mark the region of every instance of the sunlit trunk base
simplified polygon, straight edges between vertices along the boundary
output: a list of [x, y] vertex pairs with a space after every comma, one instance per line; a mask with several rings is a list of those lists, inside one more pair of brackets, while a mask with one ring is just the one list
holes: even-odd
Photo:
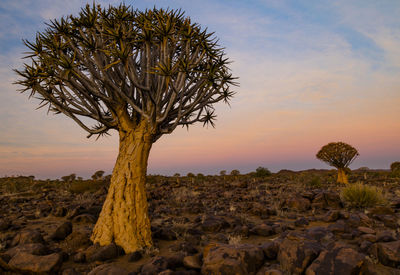
[[344, 184], [348, 184], [348, 178], [346, 173], [344, 169], [342, 168], [338, 168], [338, 175], [337, 182], [340, 183]]
[[118, 158], [112, 174], [111, 183], [108, 193], [101, 212], [92, 234], [91, 239], [94, 243], [99, 243], [102, 247], [113, 242], [123, 248], [126, 253], [137, 251], [147, 247], [151, 247], [152, 243], [150, 223], [148, 215], [148, 207], [145, 189], [145, 184], [148, 158], [152, 143], [150, 137], [143, 131], [137, 131], [133, 132], [120, 132], [120, 145]]

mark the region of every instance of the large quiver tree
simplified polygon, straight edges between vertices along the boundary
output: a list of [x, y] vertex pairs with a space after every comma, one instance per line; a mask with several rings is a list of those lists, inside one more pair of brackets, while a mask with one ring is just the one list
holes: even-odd
[[316, 157], [329, 165], [334, 167], [338, 169], [338, 175], [337, 182], [346, 184], [348, 183], [348, 179], [346, 171], [348, 167], [354, 160], [359, 154], [355, 148], [348, 144], [341, 142], [332, 142], [322, 147], [317, 154]]
[[196, 122], [214, 125], [215, 118], [213, 104], [222, 101], [228, 102], [233, 94], [229, 87], [235, 84], [228, 67], [229, 63], [222, 48], [218, 46], [213, 34], [201, 29], [180, 11], [157, 9], [138, 11], [124, 5], [102, 9], [99, 5], [87, 6], [76, 16], [70, 16], [51, 21], [45, 31], [37, 34], [35, 41], [24, 41], [31, 51], [26, 57], [31, 59], [30, 64], [24, 64], [24, 69], [16, 71], [22, 79], [16, 82], [32, 95], [42, 100], [41, 107], [48, 105], [49, 112], [62, 113], [71, 118], [91, 135], [104, 135], [112, 128], [119, 132], [119, 153], [113, 172], [109, 191], [91, 238], [94, 243], [105, 245], [114, 242], [124, 248], [127, 253], [152, 246], [150, 226], [147, 210], [145, 183], [148, 157], [152, 144], [164, 134], [171, 133], [178, 125], [188, 126]]

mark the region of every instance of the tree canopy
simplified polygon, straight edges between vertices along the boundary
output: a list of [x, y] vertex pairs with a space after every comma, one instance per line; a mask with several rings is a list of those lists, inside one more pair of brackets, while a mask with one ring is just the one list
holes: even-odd
[[24, 69], [15, 71], [22, 77], [16, 83], [24, 87], [21, 91], [31, 91], [30, 95], [42, 100], [39, 108], [47, 105], [49, 112], [62, 113], [71, 118], [91, 135], [106, 135], [110, 129], [118, 129], [135, 128], [141, 121], [146, 120], [153, 132], [152, 138], [154, 143], [162, 134], [171, 133], [178, 125], [187, 126], [197, 122], [214, 125], [215, 116], [213, 104], [220, 101], [228, 103], [234, 93], [229, 87], [236, 84], [228, 66], [230, 62], [225, 56], [224, 49], [219, 46], [214, 34], [202, 29], [200, 25], [192, 22], [181, 10], [155, 9], [140, 11], [123, 4], [105, 9], [93, 4], [82, 9], [78, 16], [72, 15], [48, 22], [45, 32], [38, 32], [34, 41], [23, 40], [25, 44], [30, 50], [25, 57], [31, 61], [24, 64]]
[[317, 158], [323, 161], [331, 166], [338, 168], [344, 168], [349, 166], [359, 154], [355, 148], [350, 145], [343, 142], [332, 142], [322, 147], [316, 155]]

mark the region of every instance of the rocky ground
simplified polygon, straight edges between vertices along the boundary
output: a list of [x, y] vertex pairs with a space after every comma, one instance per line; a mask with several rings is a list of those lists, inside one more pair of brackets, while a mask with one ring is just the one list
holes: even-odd
[[361, 181], [383, 188], [389, 203], [385, 206], [377, 206], [366, 209], [348, 209], [342, 201], [340, 195], [341, 186], [335, 184], [335, 171], [312, 171], [299, 172], [283, 171], [264, 178], [256, 178], [250, 175], [239, 176], [175, 177], [150, 177], [147, 185], [153, 236], [155, 244], [154, 249], [125, 255], [120, 248], [113, 244], [105, 247], [99, 247], [91, 243], [89, 236], [98, 216], [107, 191], [107, 182], [79, 181], [71, 183], [35, 181], [31, 178], [3, 178], [0, 183], [0, 274], [119, 274], [255, 274], [259, 275], [298, 274], [380, 274], [400, 274], [400, 198], [400, 183], [398, 178], [390, 177], [389, 172], [362, 171], [353, 173], [350, 182]]

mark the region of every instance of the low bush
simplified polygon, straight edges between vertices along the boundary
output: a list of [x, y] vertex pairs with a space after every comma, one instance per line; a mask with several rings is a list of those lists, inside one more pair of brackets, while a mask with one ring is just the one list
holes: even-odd
[[373, 186], [365, 185], [361, 183], [356, 183], [354, 184], [350, 184], [346, 187], [342, 189], [341, 196], [342, 199], [346, 205], [352, 208], [363, 208], [372, 207], [378, 205], [383, 205], [387, 203], [387, 202], [381, 188]]
[[266, 168], [262, 167], [258, 167], [255, 172], [255, 177], [262, 178], [262, 177], [266, 177], [271, 175], [271, 172]]

